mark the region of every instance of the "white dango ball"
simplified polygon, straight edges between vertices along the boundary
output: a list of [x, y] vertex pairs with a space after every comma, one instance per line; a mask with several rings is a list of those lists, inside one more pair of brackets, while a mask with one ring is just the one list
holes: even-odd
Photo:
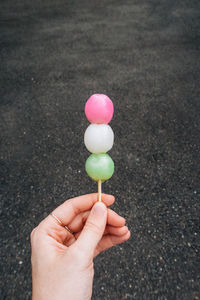
[[90, 124], [86, 130], [85, 133], [84, 137], [84, 141], [85, 145], [89, 152], [94, 153], [105, 153], [111, 149], [113, 145], [114, 139], [114, 134], [112, 129], [109, 125], [105, 124]]

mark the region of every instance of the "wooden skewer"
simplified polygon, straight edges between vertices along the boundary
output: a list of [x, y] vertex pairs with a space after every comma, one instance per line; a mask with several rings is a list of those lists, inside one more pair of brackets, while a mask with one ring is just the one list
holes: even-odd
[[102, 199], [102, 184], [101, 180], [98, 180], [98, 201], [100, 201], [101, 203]]

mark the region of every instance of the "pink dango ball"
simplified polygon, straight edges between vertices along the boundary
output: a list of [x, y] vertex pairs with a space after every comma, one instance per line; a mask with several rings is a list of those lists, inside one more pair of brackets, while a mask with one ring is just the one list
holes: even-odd
[[85, 114], [89, 122], [99, 124], [108, 124], [111, 120], [113, 116], [114, 109], [113, 104], [110, 98], [107, 96], [103, 94], [95, 94], [91, 96], [86, 103], [85, 108]]

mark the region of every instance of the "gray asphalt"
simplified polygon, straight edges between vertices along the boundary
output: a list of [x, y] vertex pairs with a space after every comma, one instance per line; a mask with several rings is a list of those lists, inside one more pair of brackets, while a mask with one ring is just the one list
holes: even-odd
[[200, 186], [199, 182], [200, 92], [200, 1], [185, 1], [159, 0], [142, 1], [71, 1], [57, 0], [35, 1], [9, 0], [0, 2], [0, 88], [2, 141], [1, 146], [1, 200], [0, 204], [1, 224], [1, 270], [0, 274], [1, 290], [0, 299], [31, 299], [31, 278], [29, 234], [34, 227], [58, 205], [68, 198], [95, 191], [97, 185], [85, 174], [84, 165], [89, 154], [83, 143], [83, 136], [88, 124], [84, 114], [84, 105], [89, 96], [95, 93], [106, 93], [113, 101], [116, 110], [111, 125], [115, 134], [115, 143], [110, 155], [115, 163], [115, 175], [103, 187], [104, 192], [116, 195], [115, 210], [127, 219], [132, 235], [129, 241], [108, 251], [96, 258], [93, 300], [108, 299], [116, 300], [127, 299], [200, 299], [199, 282], [199, 200]]

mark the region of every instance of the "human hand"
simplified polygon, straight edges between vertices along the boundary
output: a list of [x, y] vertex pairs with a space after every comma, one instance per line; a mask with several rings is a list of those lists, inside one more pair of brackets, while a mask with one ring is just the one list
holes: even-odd
[[[129, 239], [130, 233], [128, 229], [125, 225], [125, 219], [120, 216], [110, 209], [105, 207], [114, 204], [114, 197], [110, 195], [102, 194], [102, 202], [97, 202], [97, 194], [89, 194], [68, 200], [54, 210], [53, 214], [63, 223], [61, 224], [51, 215], [47, 216], [31, 233], [31, 242], [32, 254], [31, 258], [32, 264], [33, 296], [32, 300], [87, 300], [91, 299], [94, 270], [93, 265], [93, 258], [104, 250], [121, 243]], [[64, 226], [65, 224], [73, 233], [69, 232]]]

